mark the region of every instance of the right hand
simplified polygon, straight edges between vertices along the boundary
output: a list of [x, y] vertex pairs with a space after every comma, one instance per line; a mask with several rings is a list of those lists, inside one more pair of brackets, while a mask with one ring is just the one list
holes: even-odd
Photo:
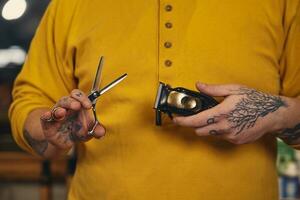
[[93, 135], [88, 135], [88, 131], [92, 129], [95, 122], [90, 110], [92, 108], [92, 104], [86, 95], [81, 91], [77, 89], [74, 89], [69, 96], [62, 97], [55, 105], [53, 111], [47, 111], [41, 115], [41, 123], [44, 135], [46, 140], [54, 146], [60, 150], [65, 151], [70, 150], [74, 146], [75, 142], [85, 142], [93, 138], [100, 138], [105, 135], [105, 128], [100, 124], [96, 125]]

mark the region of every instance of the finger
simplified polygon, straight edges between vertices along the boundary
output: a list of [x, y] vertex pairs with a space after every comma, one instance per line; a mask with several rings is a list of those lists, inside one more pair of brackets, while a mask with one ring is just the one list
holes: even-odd
[[71, 97], [72, 97], [80, 102], [83, 107], [87, 109], [90, 109], [92, 107], [92, 103], [91, 102], [85, 94], [85, 92], [84, 94], [81, 90], [77, 89], [74, 89], [71, 93]]
[[84, 142], [89, 140], [93, 137], [91, 135], [90, 137], [87, 133], [71, 132], [70, 131], [69, 136], [70, 140], [74, 142]]
[[203, 127], [195, 129], [195, 133], [199, 136], [224, 136], [229, 133], [231, 132], [231, 128], [227, 126], [227, 124], [222, 122], [221, 123], [217, 123], [213, 124]]
[[51, 111], [52, 116], [54, 119], [54, 120], [58, 121], [62, 121], [64, 118], [65, 120], [65, 118], [67, 114], [67, 110], [64, 108], [58, 107], [54, 107], [56, 108]]
[[61, 126], [62, 121], [49, 121], [49, 117], [51, 117], [51, 113], [52, 112], [48, 111], [41, 116], [40, 120], [43, 131], [44, 134], [47, 139], [48, 140], [49, 140], [54, 137], [57, 133], [57, 131]]
[[40, 118], [42, 122], [49, 122], [49, 120], [50, 120], [52, 116], [51, 115], [51, 111], [46, 111], [46, 112], [42, 114]]
[[196, 87], [199, 91], [211, 96], [220, 97], [227, 96], [233, 94], [234, 91], [239, 89], [242, 86], [240, 85], [230, 84], [218, 85], [206, 84], [198, 82], [196, 83]]
[[201, 112], [197, 114], [185, 117], [183, 116], [178, 116], [173, 118], [173, 122], [178, 125], [182, 126], [195, 128], [205, 126], [209, 124], [216, 123], [222, 119], [224, 116], [220, 113], [225, 113], [223, 112], [219, 112], [222, 110], [220, 109], [222, 104], [220, 104], [212, 108]]
[[[94, 129], [93, 133], [90, 135], [89, 136], [89, 131], [81, 132], [72, 131], [70, 134], [70, 139], [74, 142], [84, 142], [89, 140], [93, 138], [93, 137], [97, 139], [98, 139], [104, 136], [105, 134], [105, 129], [102, 125], [98, 124], [97, 124]], [[90, 123], [89, 127], [90, 128], [86, 130], [93, 130], [94, 124], [95, 123]]]
[[68, 96], [64, 96], [66, 97], [62, 97], [57, 103], [56, 106], [61, 107], [63, 108], [77, 111], [81, 109], [81, 103], [77, 100], [72, 97]]
[[45, 112], [41, 117], [41, 120], [45, 122], [49, 122], [47, 123], [54, 121], [52, 120], [57, 121], [61, 121], [65, 118], [67, 113], [66, 109], [59, 107], [55, 107], [53, 110]]

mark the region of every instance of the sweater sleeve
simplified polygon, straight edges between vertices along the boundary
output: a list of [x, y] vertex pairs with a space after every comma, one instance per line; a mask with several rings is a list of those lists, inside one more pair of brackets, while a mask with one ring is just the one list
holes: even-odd
[[23, 149], [33, 153], [33, 151], [24, 138], [23, 133], [23, 129], [24, 123], [29, 113], [35, 109], [40, 108], [51, 108], [55, 103], [59, 99], [63, 96], [68, 95], [71, 90], [76, 87], [76, 82], [73, 75], [74, 68], [72, 60], [73, 60], [72, 56], [67, 57], [68, 48], [67, 47], [67, 40], [70, 29], [70, 23], [75, 5], [74, 0], [72, 2], [68, 0], [53, 0], [49, 5], [42, 19], [34, 37], [31, 43], [30, 49], [23, 67], [20, 73], [15, 80], [12, 94], [13, 100], [9, 110], [9, 116], [11, 123], [13, 136], [17, 144]]
[[295, 2], [292, 8], [292, 12], [285, 17], [291, 22], [285, 27], [286, 37], [285, 44], [281, 60], [280, 61], [281, 69], [280, 67], [281, 87], [281, 95], [291, 97], [300, 97], [300, 5], [299, 1], [291, 1]]
[[[280, 72], [281, 82], [281, 95], [285, 96], [292, 97], [300, 98], [300, 4], [298, 0], [296, 4], [292, 7], [295, 10], [294, 15], [290, 13], [286, 18], [290, 19], [290, 25], [286, 27], [286, 35], [287, 35], [286, 39], [285, 46], [280, 64], [281, 66]], [[296, 149], [300, 149], [300, 143], [295, 145], [289, 145]]]

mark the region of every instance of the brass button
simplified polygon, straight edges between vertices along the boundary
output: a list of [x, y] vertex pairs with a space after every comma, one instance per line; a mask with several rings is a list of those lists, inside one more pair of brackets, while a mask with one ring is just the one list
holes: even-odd
[[165, 65], [166, 67], [170, 67], [172, 65], [172, 61], [170, 60], [165, 60]]
[[168, 22], [166, 24], [165, 22], [165, 27], [169, 29], [173, 27], [172, 23]]
[[172, 47], [172, 43], [170, 42], [165, 42], [164, 44], [165, 48], [171, 48]]
[[172, 6], [170, 5], [166, 5], [165, 8], [166, 11], [168, 12], [172, 11]]

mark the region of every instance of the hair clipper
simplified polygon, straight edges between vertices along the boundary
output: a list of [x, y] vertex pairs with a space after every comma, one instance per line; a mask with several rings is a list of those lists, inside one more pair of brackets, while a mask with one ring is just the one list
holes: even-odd
[[193, 115], [202, 111], [214, 107], [219, 103], [213, 98], [205, 94], [194, 91], [189, 90], [185, 88], [180, 87], [172, 88], [168, 85], [164, 83], [160, 82], [158, 89], [155, 103], [154, 108], [156, 111], [156, 125], [159, 126], [162, 124], [161, 116], [161, 112], [168, 114], [171, 119], [173, 114], [185, 116]]

